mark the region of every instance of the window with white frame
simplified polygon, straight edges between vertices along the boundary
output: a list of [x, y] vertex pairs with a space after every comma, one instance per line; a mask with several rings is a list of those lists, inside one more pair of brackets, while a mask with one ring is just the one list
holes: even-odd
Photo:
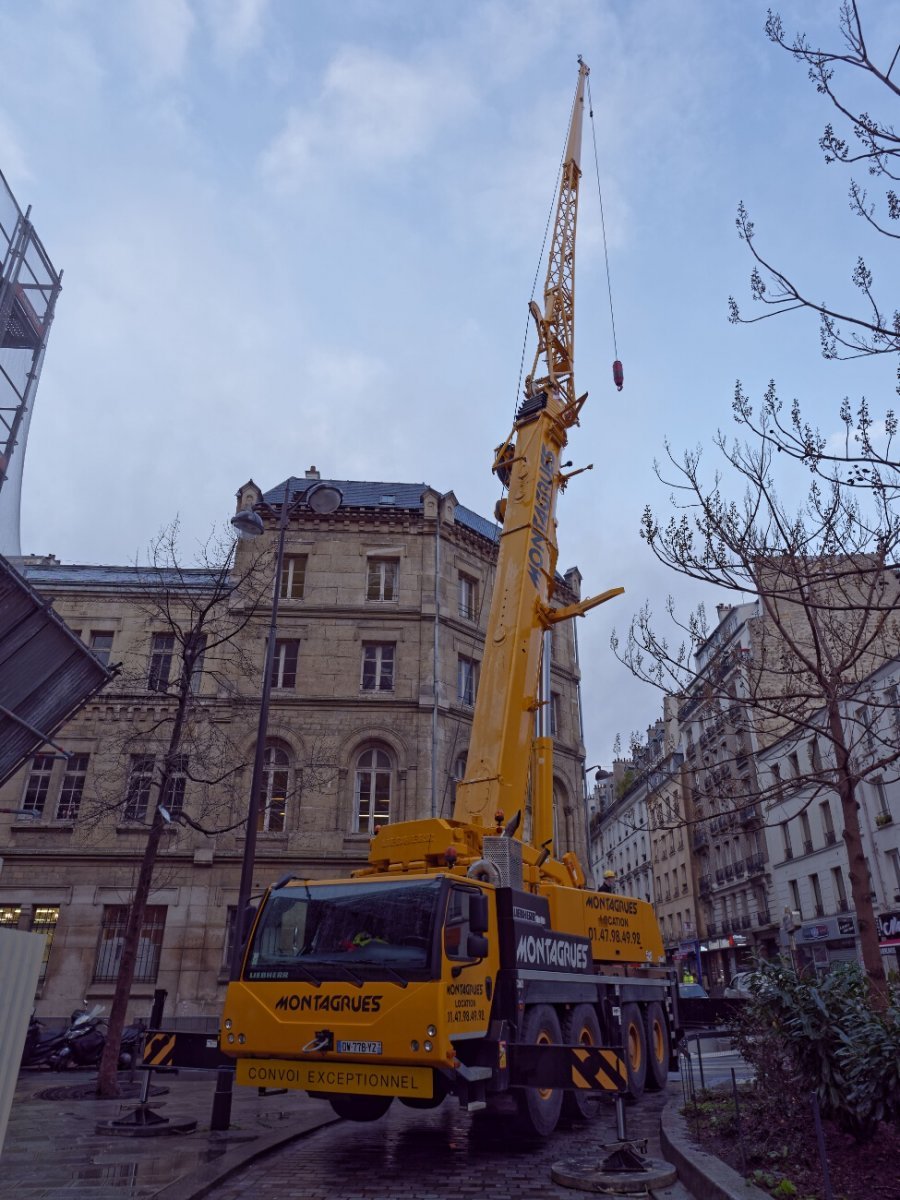
[[358, 831], [372, 834], [377, 826], [389, 824], [391, 809], [393, 776], [392, 759], [387, 751], [379, 748], [370, 748], [362, 752], [357, 759], [355, 771], [355, 826]]
[[113, 631], [91, 631], [89, 645], [93, 653], [104, 666], [108, 665], [110, 659], [114, 637]]
[[296, 687], [297, 672], [299, 653], [299, 641], [294, 639], [276, 639], [272, 665], [271, 686], [276, 689], [290, 690]]
[[551, 692], [548, 710], [548, 728], [549, 736], [555, 738], [560, 736], [561, 730], [560, 720], [561, 702], [560, 694], [556, 692]]
[[166, 692], [168, 686], [171, 672], [175, 646], [175, 638], [173, 634], [165, 633], [154, 633], [152, 637], [148, 673], [148, 691]]
[[284, 558], [281, 579], [280, 595], [282, 599], [302, 599], [304, 594], [307, 559], [307, 555], [289, 555]]
[[57, 806], [57, 820], [75, 821], [78, 817], [89, 763], [89, 754], [71, 754], [66, 764]]
[[258, 828], [259, 832], [280, 833], [285, 829], [287, 800], [290, 782], [290, 755], [285, 747], [273, 743], [266, 746], [264, 757], [261, 790], [259, 799]]
[[885, 816], [890, 817], [886, 791], [882, 776], [872, 776], [870, 783], [876, 799], [877, 808], [876, 813], [876, 822], [881, 817]]
[[473, 577], [463, 572], [459, 572], [458, 580], [459, 588], [459, 615], [465, 619], [473, 621], [478, 617], [478, 581]]
[[[97, 950], [93, 978], [94, 982], [111, 982], [117, 978], [123, 947], [129, 910], [127, 905], [104, 906], [103, 920]], [[145, 910], [138, 946], [134, 980], [139, 983], [154, 983], [157, 979], [166, 918], [166, 906], [148, 905]]]
[[174, 756], [170, 764], [168, 777], [163, 790], [162, 804], [173, 817], [183, 812], [188, 769], [188, 756], [182, 754]]
[[397, 599], [398, 593], [399, 560], [395, 558], [379, 557], [370, 557], [367, 562], [367, 572], [366, 597], [367, 601], [393, 601]]
[[477, 688], [478, 664], [476, 660], [461, 654], [458, 658], [458, 702], [467, 707], [474, 707]]
[[150, 754], [135, 754], [130, 757], [124, 812], [125, 821], [142, 822], [146, 819], [153, 780], [154, 766], [154, 756]]
[[365, 691], [392, 691], [394, 687], [395, 643], [385, 643], [365, 642], [363, 646], [361, 677], [361, 688]]
[[42, 816], [50, 785], [55, 759], [54, 754], [38, 754], [33, 757], [30, 771], [26, 782], [25, 791], [22, 803], [22, 811], [38, 817]]
[[185, 645], [185, 658], [191, 662], [190, 691], [195, 695], [199, 693], [202, 679], [207, 639], [205, 634], [195, 632], [190, 636], [190, 643]]
[[841, 866], [836, 866], [831, 869], [834, 890], [838, 911], [843, 912], [849, 911], [848, 899]]

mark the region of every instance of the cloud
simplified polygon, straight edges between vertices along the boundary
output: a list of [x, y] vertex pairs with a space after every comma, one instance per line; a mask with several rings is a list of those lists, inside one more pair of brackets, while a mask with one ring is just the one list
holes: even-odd
[[258, 48], [263, 40], [264, 21], [269, 5], [269, 0], [204, 0], [205, 19], [212, 35], [214, 47], [223, 59], [236, 60]]
[[25, 154], [13, 123], [1, 109], [0, 111], [0, 162], [4, 174], [10, 186], [15, 190], [17, 185], [32, 181], [33, 175], [29, 168]]
[[190, 41], [196, 25], [196, 21], [188, 0], [132, 0], [130, 19], [133, 34], [138, 43], [143, 70], [140, 74], [146, 74], [154, 82], [180, 76], [185, 69]]
[[376, 50], [348, 45], [337, 53], [326, 70], [319, 96], [309, 106], [290, 108], [282, 129], [261, 156], [261, 172], [278, 190], [289, 192], [308, 185], [311, 176], [320, 177], [338, 169], [377, 172], [426, 152], [440, 129], [472, 105], [472, 90], [457, 73], [440, 64], [410, 65]]

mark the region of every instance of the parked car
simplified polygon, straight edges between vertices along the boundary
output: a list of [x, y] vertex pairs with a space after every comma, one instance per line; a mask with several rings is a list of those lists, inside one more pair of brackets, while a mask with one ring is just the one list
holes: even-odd
[[757, 995], [764, 981], [758, 972], [748, 971], [735, 974], [724, 991], [724, 997], [730, 999], [750, 999]]
[[707, 992], [701, 984], [693, 982], [691, 983], [678, 983], [678, 990], [679, 997], [685, 999], [708, 999], [709, 997]]

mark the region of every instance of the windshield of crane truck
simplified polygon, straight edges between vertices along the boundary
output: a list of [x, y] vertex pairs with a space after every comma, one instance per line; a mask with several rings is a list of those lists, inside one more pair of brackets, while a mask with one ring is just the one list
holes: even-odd
[[313, 884], [288, 886], [271, 891], [258, 921], [245, 970], [246, 979], [293, 979], [298, 980], [345, 979], [360, 983], [362, 979], [429, 969], [432, 964], [435, 923], [442, 889], [440, 879], [430, 880], [400, 880], [377, 884]]

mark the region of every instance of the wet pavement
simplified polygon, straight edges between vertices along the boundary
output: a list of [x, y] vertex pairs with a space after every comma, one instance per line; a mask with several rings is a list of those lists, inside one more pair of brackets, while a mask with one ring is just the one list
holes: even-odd
[[[559, 1200], [588, 1194], [552, 1183], [550, 1173], [553, 1163], [585, 1155], [602, 1157], [602, 1144], [616, 1140], [614, 1107], [605, 1105], [595, 1122], [559, 1131], [544, 1141], [518, 1139], [507, 1127], [465, 1114], [452, 1099], [433, 1111], [417, 1111], [395, 1103], [385, 1118], [369, 1125], [338, 1121], [328, 1105], [297, 1092], [260, 1096], [255, 1089], [235, 1088], [230, 1130], [213, 1133], [209, 1127], [216, 1078], [211, 1072], [185, 1072], [154, 1077], [149, 1107], [175, 1124], [197, 1120], [195, 1132], [157, 1137], [123, 1136], [101, 1126], [133, 1112], [138, 1104], [139, 1083], [127, 1098], [102, 1101], [91, 1095], [92, 1073], [25, 1071], [20, 1076], [0, 1164], [0, 1196], [28, 1200], [193, 1200], [206, 1195], [221, 1200], [263, 1200], [267, 1197], [348, 1200], [436, 1200], [478, 1195], [493, 1200]], [[639, 1106], [626, 1108], [627, 1135], [635, 1139], [648, 1138], [648, 1155], [659, 1159], [659, 1119], [666, 1102], [681, 1105], [681, 1083], [673, 1075], [668, 1093], [646, 1096]], [[689, 1200], [689, 1193], [678, 1185], [652, 1193], [660, 1200]]]
[[140, 1082], [130, 1086], [127, 1098], [103, 1101], [89, 1094], [95, 1076], [92, 1072], [70, 1071], [63, 1074], [28, 1069], [20, 1073], [0, 1163], [0, 1196], [18, 1200], [147, 1200], [158, 1195], [174, 1200], [202, 1195], [235, 1163], [243, 1163], [281, 1143], [336, 1119], [329, 1106], [299, 1093], [260, 1096], [255, 1089], [234, 1089], [231, 1128], [218, 1133], [209, 1129], [215, 1083], [213, 1072], [181, 1072], [177, 1075], [154, 1075], [149, 1108], [175, 1125], [196, 1120], [194, 1132], [150, 1137], [129, 1136], [96, 1126], [131, 1115], [139, 1104]]

